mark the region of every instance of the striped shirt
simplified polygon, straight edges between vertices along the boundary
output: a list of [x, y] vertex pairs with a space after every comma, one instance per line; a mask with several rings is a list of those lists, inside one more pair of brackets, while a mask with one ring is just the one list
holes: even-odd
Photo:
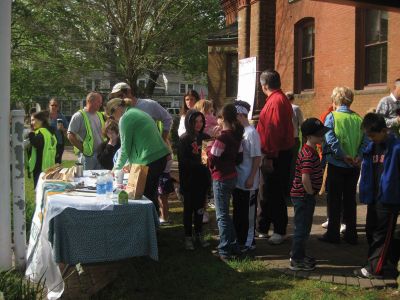
[[319, 157], [317, 151], [313, 148], [305, 144], [302, 148], [298, 155], [296, 162], [296, 166], [295, 175], [290, 193], [291, 197], [303, 197], [306, 192], [303, 185], [302, 180], [302, 174], [310, 174], [311, 181], [313, 190], [317, 193], [320, 189], [322, 184], [323, 173]]

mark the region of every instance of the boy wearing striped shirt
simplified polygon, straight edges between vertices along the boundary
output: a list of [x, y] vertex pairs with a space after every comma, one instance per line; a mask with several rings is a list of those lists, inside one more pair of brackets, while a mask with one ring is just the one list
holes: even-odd
[[294, 232], [291, 253], [290, 264], [289, 268], [294, 271], [304, 270], [309, 271], [315, 269], [315, 259], [306, 255], [305, 245], [311, 230], [315, 204], [315, 196], [321, 188], [323, 173], [319, 156], [316, 150], [316, 145], [322, 143], [324, 135], [329, 129], [323, 125], [321, 121], [316, 118], [309, 118], [301, 124], [301, 129], [303, 137], [306, 141], [298, 155], [296, 163], [295, 175], [290, 193], [295, 212], [294, 219]]

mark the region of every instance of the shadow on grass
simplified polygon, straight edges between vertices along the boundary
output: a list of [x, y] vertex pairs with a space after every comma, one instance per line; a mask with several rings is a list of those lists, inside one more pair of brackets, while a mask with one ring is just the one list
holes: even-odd
[[190, 252], [184, 250], [182, 241], [183, 231], [182, 224], [161, 229], [159, 233], [159, 262], [154, 262], [145, 258], [134, 259], [128, 260], [116, 281], [98, 294], [94, 299], [198, 299], [240, 299], [244, 298], [249, 299], [261, 298], [265, 297], [267, 291], [286, 289], [290, 289], [291, 285], [281, 281], [279, 273], [266, 269], [262, 262], [246, 259], [242, 261], [235, 261], [224, 263], [212, 255], [211, 248], [200, 249]]

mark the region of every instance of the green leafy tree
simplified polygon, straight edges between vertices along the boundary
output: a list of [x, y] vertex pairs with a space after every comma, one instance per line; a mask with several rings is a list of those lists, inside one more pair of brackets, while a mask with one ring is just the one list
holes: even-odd
[[26, 104], [43, 96], [48, 97], [52, 95], [63, 96], [80, 95], [84, 92], [80, 83], [82, 76], [95, 69], [103, 69], [99, 62], [104, 55], [96, 39], [100, 33], [93, 29], [102, 18], [96, 18], [94, 14], [90, 17], [90, 21], [85, 19], [83, 13], [78, 10], [77, 1], [44, 1], [32, 0], [28, 1], [16, 0], [12, 3], [12, 53], [11, 70], [11, 102], [21, 101]]
[[206, 40], [207, 34], [223, 26], [223, 17], [218, 0], [63, 0], [14, 0], [12, 7], [12, 31], [11, 100], [27, 103], [40, 97], [49, 97], [54, 95], [67, 97], [76, 96], [82, 97], [86, 91], [82, 88], [81, 79], [95, 70], [107, 71], [112, 85], [118, 80], [127, 80], [135, 89], [138, 75], [148, 73], [151, 79], [146, 92], [151, 95], [160, 71], [167, 69], [177, 70], [188, 75], [197, 75], [207, 70], [207, 51]]

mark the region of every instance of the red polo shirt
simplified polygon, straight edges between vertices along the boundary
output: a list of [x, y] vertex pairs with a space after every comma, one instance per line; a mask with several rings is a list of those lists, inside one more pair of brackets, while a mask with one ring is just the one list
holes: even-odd
[[269, 158], [273, 158], [278, 157], [279, 151], [287, 150], [294, 146], [294, 138], [292, 118], [293, 111], [291, 104], [283, 92], [280, 89], [273, 92], [266, 100], [266, 102], [260, 114], [257, 130], [260, 136], [261, 146], [262, 152]]

